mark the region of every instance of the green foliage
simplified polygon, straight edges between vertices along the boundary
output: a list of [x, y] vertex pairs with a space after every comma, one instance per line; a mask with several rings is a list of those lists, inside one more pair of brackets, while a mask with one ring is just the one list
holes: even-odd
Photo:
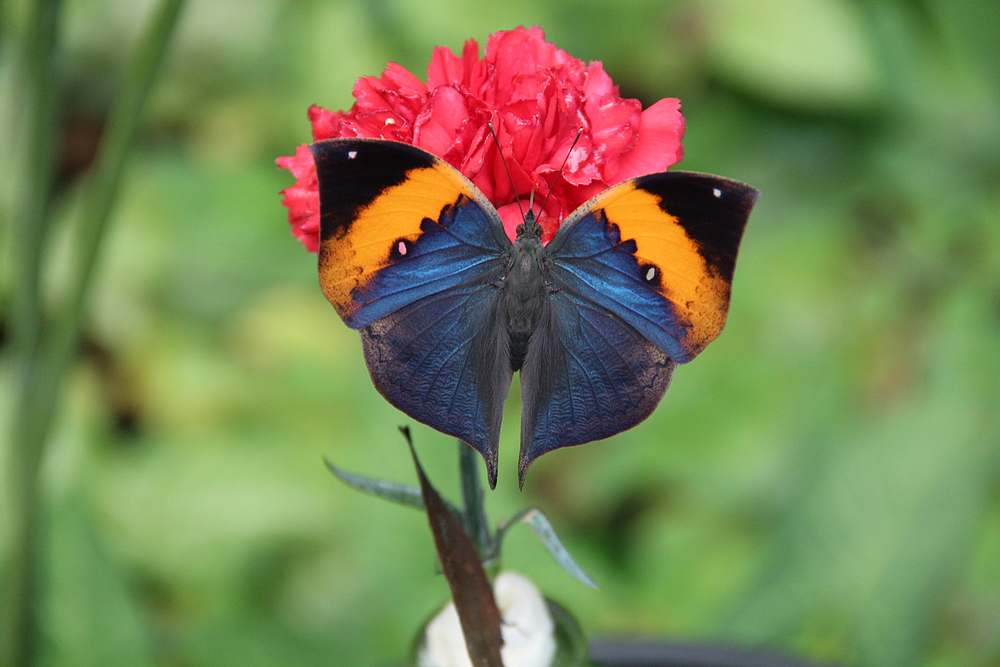
[[[461, 510], [446, 499], [441, 500], [461, 522], [466, 533], [476, 546], [483, 566], [492, 577], [499, 570], [503, 540], [512, 524], [521, 523], [527, 524], [556, 562], [570, 575], [586, 586], [598, 588], [574, 560], [543, 513], [535, 507], [520, 511], [507, 522], [501, 522], [496, 531], [491, 532], [482, 504], [484, 499], [478, 469], [480, 460], [476, 452], [460, 441], [459, 446], [460, 468], [464, 491], [468, 490]], [[327, 467], [343, 483], [361, 492], [425, 512], [424, 499], [420, 488], [356, 475], [340, 469], [327, 461]], [[408, 443], [412, 446], [409, 429], [405, 428], [403, 432]]]
[[[622, 634], [767, 646], [819, 660], [871, 666], [984, 667], [1000, 663], [1000, 455], [1000, 23], [995, 0], [828, 0], [512, 1], [492, 13], [471, 2], [205, 0], [189, 3], [156, 86], [101, 249], [82, 357], [72, 370], [42, 462], [44, 665], [389, 665], [403, 660], [413, 632], [448, 596], [424, 520], [415, 512], [363, 497], [333, 480], [322, 457], [367, 477], [413, 483], [412, 464], [395, 428], [406, 421], [370, 385], [356, 334], [345, 328], [318, 289], [314, 261], [289, 234], [277, 192], [293, 180], [272, 163], [309, 139], [306, 106], [347, 107], [354, 80], [396, 59], [422, 76], [431, 48], [522, 24], [540, 23], [552, 41], [581, 58], [600, 59], [628, 97], [681, 97], [688, 123], [683, 167], [743, 180], [763, 190], [740, 255], [728, 328], [697, 360], [679, 369], [662, 404], [647, 422], [615, 438], [549, 454], [534, 464], [521, 494], [516, 487], [517, 395], [513, 393], [502, 437], [498, 488], [485, 497], [490, 517], [511, 516], [523, 506], [541, 507], [600, 591], [580, 587], [523, 528], [506, 536], [503, 565], [522, 571], [577, 616], [589, 637]], [[73, 288], [61, 261], [71, 248], [79, 169], [107, 112], [147, 13], [128, 0], [66, 0], [59, 30], [65, 52], [57, 62], [60, 153], [45, 286], [47, 317]], [[0, 70], [0, 165], [4, 174], [21, 174], [10, 147], [19, 102], [10, 97], [10, 51], [21, 37], [25, 2], [3, 4]], [[12, 256], [22, 178], [0, 183], [0, 305], [9, 331], [14, 284], [24, 259]], [[413, 424], [424, 465], [447, 496], [458, 498], [453, 439]], [[15, 379], [7, 338], [0, 373], [0, 426], [10, 422]]]
[[[527, 525], [556, 562], [571, 576], [586, 586], [597, 589], [598, 587], [575, 561], [560, 539], [546, 516], [536, 508], [532, 508], [517, 513], [509, 523], [521, 522]], [[499, 545], [511, 525], [505, 524], [500, 529], [496, 539], [499, 551]]]

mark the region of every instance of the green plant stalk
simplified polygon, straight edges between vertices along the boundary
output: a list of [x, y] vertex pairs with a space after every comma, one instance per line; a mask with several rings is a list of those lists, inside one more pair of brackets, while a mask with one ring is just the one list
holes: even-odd
[[488, 521], [485, 510], [484, 491], [480, 479], [478, 453], [470, 446], [459, 440], [458, 445], [460, 477], [463, 501], [463, 519], [465, 531], [475, 544], [481, 560], [486, 560], [491, 553], [491, 539]]
[[12, 253], [11, 260], [15, 263], [14, 274], [18, 280], [14, 287], [11, 320], [12, 347], [22, 350], [28, 358], [36, 354], [41, 329], [42, 313], [39, 284], [44, 241], [50, 221], [49, 210], [54, 179], [56, 111], [55, 73], [56, 39], [61, 0], [40, 0], [34, 4], [26, 27], [16, 86], [25, 102], [21, 107], [19, 117], [25, 139], [23, 154], [21, 194], [15, 219], [9, 221], [10, 237], [18, 252]]
[[10, 324], [15, 388], [12, 398], [11, 420], [6, 457], [7, 475], [5, 493], [9, 506], [1, 606], [0, 621], [0, 665], [30, 664], [35, 656], [37, 631], [33, 604], [38, 566], [34, 545], [38, 542], [36, 532], [38, 523], [37, 480], [42, 450], [34, 444], [45, 438], [47, 430], [38, 418], [38, 404], [43, 382], [39, 360], [43, 328], [41, 273], [44, 243], [50, 223], [50, 205], [54, 181], [56, 109], [55, 65], [58, 27], [61, 4], [59, 0], [39, 0], [31, 8], [25, 29], [23, 47], [16, 63], [15, 86], [24, 101], [17, 119], [23, 138], [19, 196], [13, 218], [8, 221], [8, 234], [14, 250], [10, 253], [14, 278]]
[[25, 262], [31, 263], [18, 286], [12, 347], [18, 368], [8, 460], [12, 525], [8, 540], [7, 598], [0, 623], [0, 666], [26, 666], [36, 664], [38, 651], [39, 497], [39, 471], [64, 376], [76, 354], [85, 309], [99, 249], [118, 191], [128, 153], [138, 132], [142, 112], [185, 0], [163, 0], [141, 39], [110, 114], [100, 149], [85, 185], [69, 294], [50, 330], [43, 325], [40, 283], [45, 235], [49, 222], [52, 176], [55, 151], [53, 66], [58, 0], [40, 0], [36, 10], [43, 27], [34, 39], [44, 40], [29, 46], [32, 57], [46, 59], [27, 66], [49, 74], [32, 80], [38, 87], [39, 113], [29, 121], [34, 123], [29, 150], [35, 152], [30, 162], [30, 203], [25, 210], [36, 211], [37, 219], [19, 221], [27, 225], [19, 247]]
[[73, 274], [81, 279], [72, 281], [73, 288], [66, 304], [65, 315], [54, 339], [54, 353], [71, 357], [76, 346], [90, 282], [96, 262], [98, 251], [110, 213], [116, 199], [128, 154], [138, 132], [142, 113], [185, 0], [161, 0], [161, 4], [141, 40], [124, 81], [122, 89], [111, 111], [100, 150], [95, 160], [82, 209], [82, 221], [78, 243], [77, 263]]

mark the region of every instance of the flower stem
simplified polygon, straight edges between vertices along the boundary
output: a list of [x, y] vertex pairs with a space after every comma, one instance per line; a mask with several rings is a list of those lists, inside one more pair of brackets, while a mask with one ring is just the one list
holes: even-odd
[[98, 251], [111, 210], [115, 202], [127, 158], [139, 129], [143, 110], [185, 0], [162, 0], [140, 41], [123, 83], [122, 89], [110, 113], [103, 141], [95, 160], [82, 209], [82, 218], [75, 275], [84, 279], [71, 282], [74, 288], [68, 300], [56, 350], [74, 348]]
[[40, 360], [43, 331], [43, 313], [41, 291], [41, 269], [44, 245], [50, 221], [50, 206], [54, 180], [56, 99], [55, 86], [56, 37], [61, 3], [57, 0], [40, 0], [34, 3], [27, 18], [21, 52], [16, 54], [14, 87], [24, 101], [14, 123], [23, 141], [21, 148], [19, 195], [7, 226], [12, 248], [9, 258], [14, 262], [10, 327], [15, 387], [10, 408], [11, 424], [6, 455], [6, 498], [10, 506], [3, 577], [5, 581], [0, 618], [0, 665], [27, 665], [35, 662], [37, 629], [34, 601], [38, 570], [36, 543], [38, 520], [37, 478], [41, 460], [41, 443], [48, 430], [41, 417], [40, 396], [44, 382]]
[[110, 114], [104, 137], [84, 190], [82, 212], [68, 297], [50, 328], [44, 320], [41, 281], [46, 236], [50, 225], [53, 172], [57, 150], [55, 125], [56, 93], [54, 69], [59, 0], [39, 0], [35, 5], [26, 41], [21, 85], [34, 106], [24, 118], [28, 125], [22, 217], [10, 225], [18, 266], [12, 318], [12, 344], [16, 382], [11, 413], [7, 463], [10, 526], [6, 544], [9, 556], [5, 569], [4, 613], [0, 617], [0, 667], [26, 667], [37, 663], [39, 646], [40, 502], [39, 472], [44, 454], [44, 447], [57, 406], [63, 378], [76, 354], [86, 303], [99, 249], [118, 190], [126, 158], [138, 130], [140, 117], [184, 0], [163, 0], [141, 40]]
[[465, 530], [476, 546], [481, 560], [486, 560], [491, 550], [491, 540], [488, 522], [485, 510], [484, 493], [480, 480], [478, 455], [474, 448], [458, 440], [460, 477], [462, 490]]

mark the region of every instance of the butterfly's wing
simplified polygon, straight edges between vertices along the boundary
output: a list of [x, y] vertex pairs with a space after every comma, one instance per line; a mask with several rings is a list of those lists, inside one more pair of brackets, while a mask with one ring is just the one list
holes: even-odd
[[535, 335], [522, 374], [522, 418], [521, 475], [533, 459], [549, 450], [603, 438], [636, 425], [652, 412], [666, 389], [674, 364], [689, 361], [720, 333], [725, 323], [737, 251], [749, 213], [759, 193], [745, 184], [714, 176], [684, 172], [667, 172], [642, 177], [617, 185], [586, 203], [563, 223], [545, 250], [551, 259], [551, 313], [543, 335]]
[[412, 417], [474, 446], [484, 456], [491, 488], [495, 487], [500, 428], [504, 404], [512, 377], [504, 325], [496, 320], [495, 289], [485, 287], [477, 281], [470, 281], [439, 293], [422, 298], [360, 330], [365, 357], [375, 386], [389, 402]]
[[312, 144], [320, 191], [320, 226], [319, 273], [322, 290], [349, 327], [360, 329], [367, 364], [375, 386], [391, 404], [418, 420], [469, 443], [484, 455], [494, 483], [500, 420], [512, 373], [505, 345], [491, 345], [504, 329], [496, 320], [496, 295], [502, 269], [502, 256], [511, 247], [495, 209], [469, 181], [441, 159], [405, 143], [366, 139], [333, 139]]
[[715, 176], [678, 171], [654, 174], [627, 181], [598, 195], [567, 219], [547, 248], [555, 263], [553, 274], [558, 281], [615, 313], [680, 364], [691, 360], [722, 331], [727, 314], [733, 273], [743, 231], [758, 192], [748, 185]]
[[472, 278], [485, 275], [511, 245], [495, 210], [472, 183], [442, 160], [414, 146], [392, 141], [368, 139], [331, 139], [310, 146], [316, 163], [320, 200], [319, 276], [324, 293], [347, 324], [357, 330], [423, 297], [444, 291]]
[[675, 364], [666, 354], [620, 317], [571, 289], [561, 288], [550, 295], [549, 307], [532, 337], [521, 373], [522, 401], [521, 444], [519, 475], [522, 485], [528, 467], [535, 458], [550, 450], [606, 438], [641, 422], [654, 410], [668, 386]]

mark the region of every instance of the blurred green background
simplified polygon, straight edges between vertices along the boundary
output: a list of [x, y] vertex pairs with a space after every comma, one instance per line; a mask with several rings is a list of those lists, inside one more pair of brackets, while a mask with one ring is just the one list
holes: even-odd
[[[157, 83], [100, 256], [81, 360], [73, 366], [42, 461], [44, 665], [385, 665], [404, 659], [415, 629], [448, 595], [423, 516], [344, 488], [324, 468], [322, 456], [353, 472], [413, 484], [412, 464], [395, 426], [411, 422], [384, 402], [369, 383], [356, 333], [346, 328], [318, 290], [314, 258], [291, 237], [278, 192], [294, 180], [273, 162], [309, 140], [308, 104], [347, 109], [354, 80], [396, 60], [424, 78], [431, 49], [520, 25], [542, 25], [551, 41], [584, 60], [601, 60], [626, 97], [681, 97], [688, 124], [682, 168], [736, 177], [763, 190], [743, 243], [727, 331], [694, 362], [679, 369], [662, 405], [645, 424], [608, 440], [549, 454], [534, 464], [522, 493], [516, 486], [517, 400], [507, 406], [498, 489], [486, 499], [493, 521], [533, 504], [543, 509], [600, 591], [586, 589], [560, 570], [525, 528], [516, 528], [505, 548], [505, 566], [521, 571], [575, 612], [588, 633], [767, 646], [818, 660], [870, 666], [987, 667], [1000, 659], [1000, 2], [938, 0], [515, 0], [487, 5], [451, 0], [189, 0]], [[64, 287], [63, 256], [72, 251], [76, 175], [87, 165], [136, 40], [155, 4], [133, 0], [66, 0], [58, 27], [59, 193], [44, 282], [52, 294]], [[20, 47], [26, 2], [7, 0], [2, 11], [0, 141], [11, 144], [19, 103], [10, 84], [10, 54]], [[415, 441], [430, 476], [445, 494], [458, 499], [454, 441], [414, 423]], [[9, 243], [17, 194], [7, 177], [0, 190], [4, 226], [0, 305], [8, 307], [15, 272]], [[4, 425], [11, 418], [11, 364], [6, 353], [0, 381]], [[0, 150], [1, 173], [12, 174], [10, 151]]]

